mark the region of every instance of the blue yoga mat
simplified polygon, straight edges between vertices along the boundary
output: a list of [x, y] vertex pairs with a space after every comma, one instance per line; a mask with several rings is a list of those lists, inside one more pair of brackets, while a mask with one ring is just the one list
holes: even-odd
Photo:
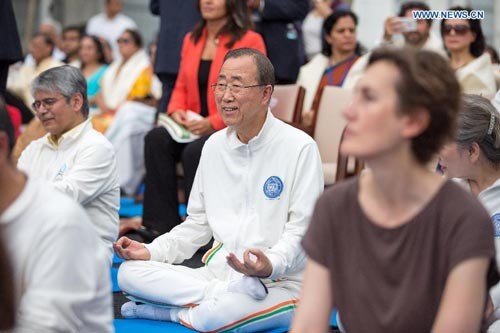
[[119, 268], [113, 267], [112, 266], [111, 271], [112, 291], [113, 293], [121, 291], [118, 285], [117, 279], [118, 269]]
[[336, 315], [337, 315], [337, 311], [333, 309], [331, 317], [330, 325], [334, 327], [338, 327]]
[[143, 207], [142, 203], [136, 203], [134, 199], [132, 198], [126, 198], [122, 197], [120, 200], [120, 204], [119, 215], [122, 217], [129, 217], [142, 216], [143, 211]]
[[[135, 202], [135, 199], [122, 197], [120, 200], [119, 216], [124, 217], [134, 217], [143, 215], [143, 204]], [[180, 204], [178, 210], [179, 216], [187, 216], [186, 208], [186, 204]]]
[[[157, 333], [161, 333], [170, 332], [174, 333], [197, 332], [179, 324], [170, 322], [155, 321], [151, 320], [139, 319], [115, 319], [114, 322], [115, 333], [135, 333], [140, 332]], [[283, 333], [288, 331], [288, 328], [277, 328], [266, 332], [269, 333]]]
[[113, 254], [112, 264], [114, 265], [118, 265], [122, 263], [125, 260], [119, 257], [115, 254]]
[[195, 331], [176, 323], [149, 320], [141, 319], [115, 319], [114, 322], [115, 333], [136, 333], [140, 332], [157, 333], [163, 333], [167, 332], [172, 333], [176, 333], [197, 332]]

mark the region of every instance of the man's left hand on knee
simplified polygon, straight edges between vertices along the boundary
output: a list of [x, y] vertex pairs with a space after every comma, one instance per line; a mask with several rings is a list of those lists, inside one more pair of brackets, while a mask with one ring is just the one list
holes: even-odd
[[235, 270], [245, 275], [263, 278], [269, 277], [271, 275], [273, 268], [272, 264], [268, 257], [260, 250], [256, 249], [247, 249], [243, 255], [243, 263], [238, 259], [235, 254], [231, 253], [227, 256], [227, 264]]

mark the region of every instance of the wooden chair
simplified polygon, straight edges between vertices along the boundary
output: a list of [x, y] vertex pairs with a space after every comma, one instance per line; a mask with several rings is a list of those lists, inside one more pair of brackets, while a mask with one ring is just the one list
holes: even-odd
[[[335, 182], [337, 182], [353, 176], [356, 176], [360, 174], [364, 167], [364, 162], [353, 156], [347, 155], [341, 153], [340, 149], [338, 149], [337, 162], [336, 173], [335, 178]], [[343, 140], [345, 131], [345, 126], [342, 132], [339, 147]]]
[[290, 124], [294, 123], [298, 123], [300, 120], [300, 115], [302, 111], [305, 93], [305, 89], [301, 86], [294, 84], [288, 85], [276, 85], [272, 96], [276, 103], [271, 109], [271, 111], [275, 117]]
[[317, 143], [323, 164], [323, 172], [325, 181], [325, 185], [330, 185], [334, 183], [337, 175], [338, 152], [341, 139], [344, 128], [347, 122], [342, 114], [342, 110], [350, 103], [352, 96], [352, 91], [343, 88], [332, 86], [328, 86], [323, 89], [318, 109], [314, 116], [312, 133], [314, 138]]

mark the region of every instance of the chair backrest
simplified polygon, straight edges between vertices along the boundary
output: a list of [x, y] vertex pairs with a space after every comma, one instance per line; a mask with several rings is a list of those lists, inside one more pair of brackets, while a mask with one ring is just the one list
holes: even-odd
[[[341, 154], [341, 153], [339, 148], [338, 152], [336, 172], [335, 178], [335, 182], [337, 182], [353, 176], [356, 176], [360, 174], [364, 167], [364, 162], [357, 158], [352, 156], [348, 155]], [[345, 127], [342, 131], [340, 142], [341, 143], [344, 137]]]
[[326, 86], [322, 93], [318, 109], [313, 120], [313, 136], [318, 146], [321, 157], [323, 163], [336, 163], [337, 161], [339, 146], [343, 130], [347, 122], [343, 116], [342, 111], [348, 104], [351, 100], [353, 91], [335, 86]]
[[300, 115], [301, 111], [302, 111], [305, 93], [305, 90], [302, 86], [294, 84], [288, 85], [276, 85], [272, 96], [275, 101], [273, 107], [272, 105], [271, 111], [275, 117], [288, 123], [298, 123], [300, 120]]

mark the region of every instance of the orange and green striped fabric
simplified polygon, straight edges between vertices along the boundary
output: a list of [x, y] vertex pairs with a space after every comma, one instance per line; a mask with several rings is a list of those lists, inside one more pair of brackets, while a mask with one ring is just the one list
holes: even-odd
[[[291, 300], [289, 301], [283, 302], [264, 310], [255, 313], [234, 322], [226, 325], [216, 330], [209, 332], [210, 333], [220, 333], [229, 332], [247, 325], [268, 319], [286, 312], [294, 310], [299, 300]], [[180, 319], [181, 324], [189, 328], [194, 329], [190, 324]]]
[[206, 265], [208, 265], [209, 262], [218, 251], [223, 247], [223, 243], [219, 243], [216, 247], [214, 247], [205, 253], [203, 257], [202, 258], [202, 262]]

